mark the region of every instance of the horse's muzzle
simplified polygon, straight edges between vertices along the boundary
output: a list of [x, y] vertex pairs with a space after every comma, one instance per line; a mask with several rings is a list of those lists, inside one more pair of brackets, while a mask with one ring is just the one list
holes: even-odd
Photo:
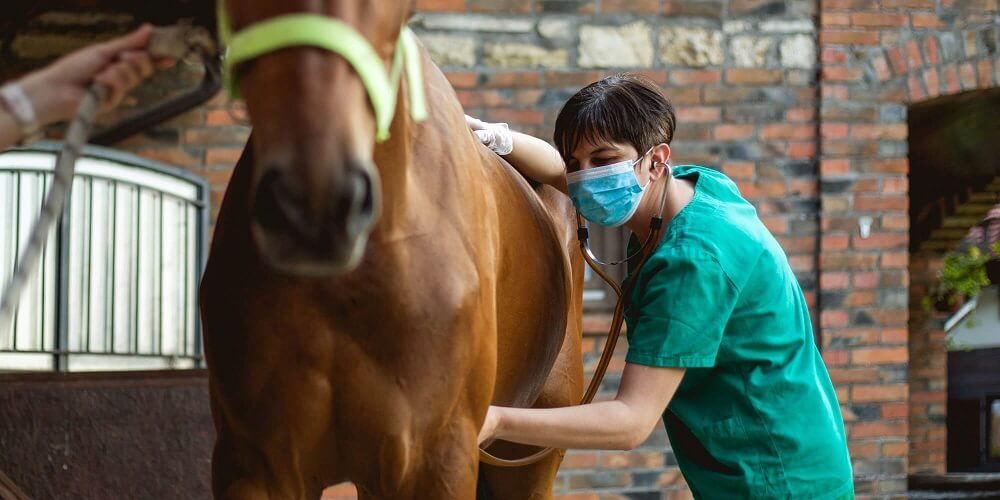
[[331, 182], [328, 189], [318, 190], [313, 186], [306, 186], [308, 181], [283, 169], [268, 168], [259, 181], [251, 207], [254, 240], [263, 259], [275, 270], [284, 274], [315, 276], [343, 273], [354, 269], [359, 263], [375, 220], [379, 194], [378, 182], [368, 170], [361, 167], [348, 167], [337, 182]]

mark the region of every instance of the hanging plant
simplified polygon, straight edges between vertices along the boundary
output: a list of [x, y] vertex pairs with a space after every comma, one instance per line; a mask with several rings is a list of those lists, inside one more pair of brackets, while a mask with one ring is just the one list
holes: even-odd
[[990, 285], [991, 281], [987, 274], [986, 265], [990, 260], [1000, 258], [1000, 244], [995, 244], [989, 253], [984, 253], [979, 247], [971, 246], [964, 250], [950, 252], [945, 255], [942, 269], [939, 274], [939, 280], [931, 289], [929, 296], [925, 297], [923, 302], [924, 308], [928, 309], [932, 306], [938, 311], [947, 312], [956, 310], [967, 300], [977, 297], [983, 288]]

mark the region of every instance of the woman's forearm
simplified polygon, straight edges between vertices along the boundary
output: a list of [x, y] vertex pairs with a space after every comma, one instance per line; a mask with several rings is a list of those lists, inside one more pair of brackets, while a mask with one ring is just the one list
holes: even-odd
[[545, 141], [529, 135], [512, 131], [514, 146], [512, 152], [503, 157], [524, 175], [538, 182], [550, 185], [561, 191], [566, 192], [565, 168], [564, 163], [557, 150]]
[[623, 450], [635, 448], [647, 438], [653, 427], [644, 423], [643, 418], [621, 401], [614, 400], [579, 406], [545, 409], [498, 408], [497, 428], [494, 437], [508, 441], [560, 448], [591, 449], [616, 449]]

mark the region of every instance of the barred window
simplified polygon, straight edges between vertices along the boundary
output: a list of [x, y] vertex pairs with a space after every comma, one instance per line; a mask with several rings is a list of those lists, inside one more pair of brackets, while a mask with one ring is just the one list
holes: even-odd
[[[0, 350], [0, 370], [101, 371], [189, 368], [200, 366], [202, 358], [196, 292], [204, 261], [207, 234], [208, 188], [203, 180], [179, 169], [104, 148], [87, 148], [77, 165], [72, 194], [62, 219], [48, 239], [36, 271], [20, 300], [12, 325], [0, 325]], [[0, 153], [0, 277], [6, 283], [34, 224], [49, 184], [58, 149], [56, 144]]]

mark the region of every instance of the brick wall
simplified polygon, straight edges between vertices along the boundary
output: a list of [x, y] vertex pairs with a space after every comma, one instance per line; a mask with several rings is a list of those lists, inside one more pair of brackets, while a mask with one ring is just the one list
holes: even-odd
[[[958, 3], [948, 0], [823, 0], [820, 13], [820, 165], [822, 249], [820, 257], [821, 319], [826, 359], [841, 397], [846, 417], [859, 494], [886, 494], [905, 490], [905, 472], [944, 471], [945, 444], [943, 417], [945, 395], [943, 334], [930, 325], [909, 299], [921, 292], [908, 293], [911, 277], [923, 286], [934, 276], [923, 259], [909, 259], [907, 106], [950, 93], [996, 86], [1000, 75], [997, 51], [997, 2], [992, 0]], [[871, 237], [863, 240], [857, 233], [862, 216], [872, 217]]]
[[[510, 122], [514, 128], [549, 139], [560, 104], [580, 87], [606, 74], [625, 70], [638, 71], [662, 85], [677, 107], [679, 122], [674, 148], [674, 163], [698, 163], [720, 169], [733, 178], [786, 250], [809, 301], [847, 422], [860, 495], [887, 496], [904, 492], [906, 471], [943, 470], [944, 437], [940, 402], [944, 389], [939, 333], [908, 330], [908, 320], [918, 319], [908, 293], [911, 279], [907, 267], [922, 269], [908, 254], [906, 106], [940, 95], [996, 86], [999, 78], [997, 0], [420, 0], [414, 26], [437, 61], [444, 67], [468, 112], [487, 120]], [[237, 120], [241, 112], [220, 98], [119, 147], [189, 169], [211, 180], [214, 212], [249, 129]], [[670, 498], [686, 494], [661, 427], [645, 446], [633, 453], [575, 452], [568, 457], [556, 485], [562, 498]], [[73, 36], [98, 28], [105, 37], [115, 24], [130, 23], [130, 18], [105, 20], [89, 28], [73, 16], [45, 20]], [[137, 104], [156, 100], [179, 81], [193, 81], [192, 68], [180, 68], [171, 77], [137, 92]], [[34, 44], [14, 43], [14, 55], [27, 60], [44, 59], [28, 49], [66, 42], [66, 36]], [[605, 396], [613, 394], [622, 362], [618, 357], [605, 385]], [[585, 344], [589, 366], [595, 362], [601, 340], [591, 335]], [[860, 216], [872, 217], [872, 237], [859, 238]], [[330, 496], [353, 495], [350, 487], [337, 487]]]
[[910, 280], [909, 377], [910, 390], [909, 413], [909, 470], [914, 473], [944, 473], [946, 469], [947, 352], [945, 345], [944, 321], [947, 315], [931, 310], [925, 310], [922, 304], [923, 299], [928, 296], [931, 285], [935, 282], [943, 260], [940, 254], [925, 252], [914, 252], [910, 258]]

